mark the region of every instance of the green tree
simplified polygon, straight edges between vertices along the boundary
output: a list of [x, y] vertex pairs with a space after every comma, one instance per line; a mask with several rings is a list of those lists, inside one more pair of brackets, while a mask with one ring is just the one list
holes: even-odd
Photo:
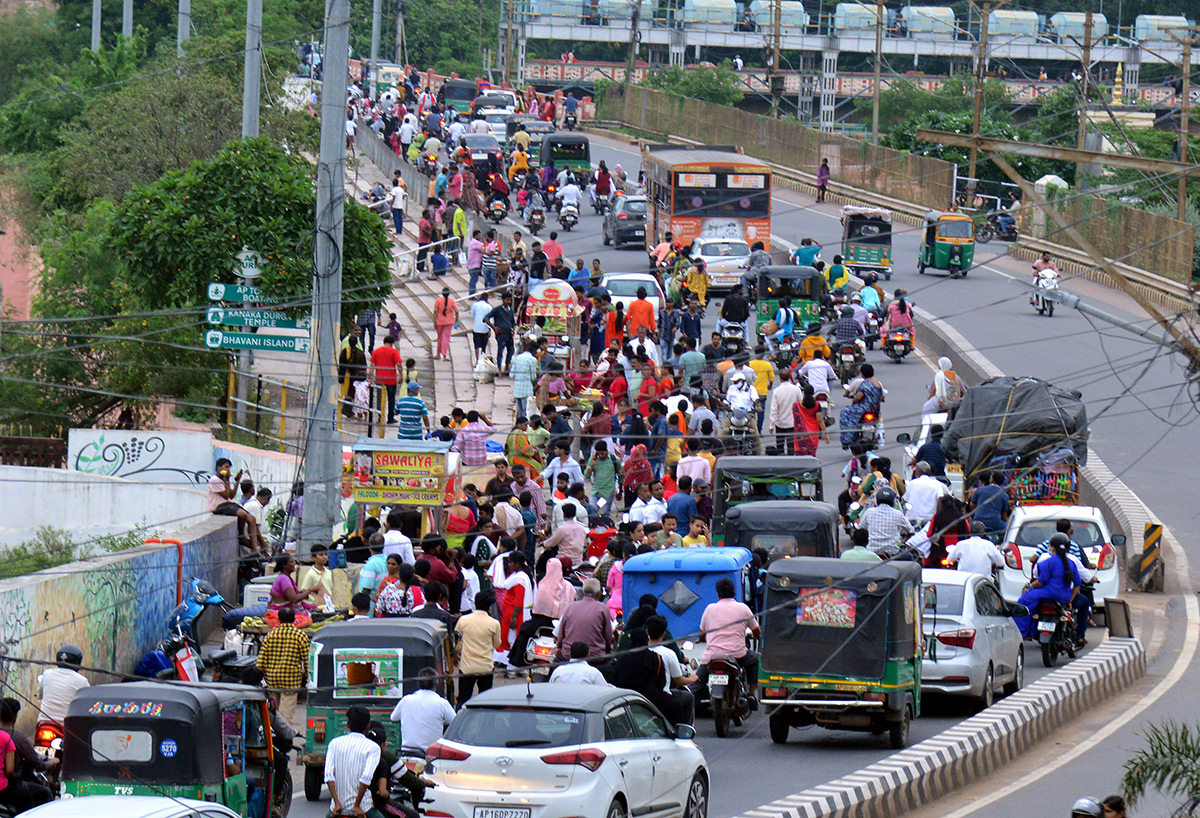
[[685, 69], [679, 66], [665, 66], [647, 76], [643, 84], [647, 87], [686, 97], [694, 98], [732, 107], [742, 101], [744, 95], [738, 86], [739, 77], [731, 68], [729, 62], [726, 61], [714, 68], [693, 68]]
[[1200, 799], [1200, 729], [1169, 721], [1160, 725], [1150, 724], [1145, 731], [1145, 746], [1134, 753], [1125, 764], [1121, 785], [1124, 797], [1131, 808], [1151, 789], [1184, 800], [1194, 807]]
[[[951, 77], [944, 80], [937, 91], [929, 91], [921, 88], [914, 82], [904, 79], [898, 80], [880, 94], [880, 120], [881, 132], [900, 126], [907, 121], [928, 113], [947, 114], [972, 114], [974, 105], [973, 84], [967, 85], [960, 77]], [[1007, 108], [1009, 97], [1006, 87], [998, 81], [986, 80], [983, 86], [982, 109], [990, 114], [995, 121], [1008, 121]], [[859, 116], [870, 118], [874, 101], [867, 97], [855, 99], [855, 106]]]

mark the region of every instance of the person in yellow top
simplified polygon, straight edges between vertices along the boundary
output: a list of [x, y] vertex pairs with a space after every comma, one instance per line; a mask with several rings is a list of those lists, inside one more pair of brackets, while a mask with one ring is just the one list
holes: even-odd
[[696, 515], [691, 517], [689, 530], [689, 534], [682, 539], [682, 543], [684, 547], [707, 547], [709, 543], [707, 532], [707, 525], [703, 517]]
[[706, 304], [706, 297], [708, 286], [708, 275], [706, 271], [704, 262], [701, 260], [694, 260], [687, 270], [686, 286], [689, 291], [698, 297], [702, 309]]
[[757, 410], [757, 423], [760, 433], [764, 422], [766, 401], [769, 391], [778, 377], [776, 368], [773, 362], [766, 359], [766, 348], [763, 344], [754, 349], [757, 357], [749, 361], [748, 365], [755, 372], [754, 387], [760, 399]]
[[813, 359], [815, 350], [821, 350], [827, 360], [831, 358], [832, 353], [827, 341], [820, 333], [821, 325], [817, 322], [811, 322], [806, 329], [807, 333], [797, 351], [797, 364], [802, 365]]
[[523, 124], [520, 124], [512, 140], [514, 144], [519, 146], [524, 152], [528, 153], [530, 141], [530, 136]]
[[528, 155], [525, 149], [519, 143], [510, 156], [510, 165], [508, 173], [508, 177], [510, 181], [514, 178], [517, 172], [524, 170], [527, 174], [530, 170], [528, 160]]
[[849, 284], [849, 273], [843, 262], [843, 257], [840, 255], [835, 255], [832, 263], [825, 271], [830, 291], [844, 290]]

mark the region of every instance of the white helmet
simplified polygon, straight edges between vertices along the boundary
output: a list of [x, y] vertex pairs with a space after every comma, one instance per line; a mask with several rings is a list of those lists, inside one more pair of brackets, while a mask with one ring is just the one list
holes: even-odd
[[1071, 818], [1103, 818], [1104, 811], [1101, 802], [1097, 799], [1093, 797], [1084, 797], [1077, 800], [1072, 807]]

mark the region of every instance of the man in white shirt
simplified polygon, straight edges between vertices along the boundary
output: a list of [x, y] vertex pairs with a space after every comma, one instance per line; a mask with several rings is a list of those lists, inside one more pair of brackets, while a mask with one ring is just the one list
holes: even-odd
[[560, 189], [559, 193], [563, 206], [573, 206], [578, 210], [582, 200], [582, 191], [578, 185], [574, 182], [573, 177], [569, 182]]
[[688, 686], [698, 681], [698, 675], [684, 672], [675, 651], [663, 644], [667, 627], [666, 618], [660, 615], [648, 617], [645, 623], [645, 629], [651, 649], [660, 656], [663, 662], [666, 678], [665, 691], [679, 701], [682, 709], [682, 723], [692, 724], [694, 718], [694, 697]]
[[83, 652], [77, 645], [67, 644], [61, 647], [56, 654], [57, 667], [48, 667], [38, 677], [39, 686], [38, 690], [40, 717], [62, 726], [71, 700], [78, 691], [88, 687], [90, 683], [78, 670], [83, 661]]
[[824, 350], [818, 349], [813, 352], [814, 357], [803, 365], [799, 371], [800, 377], [805, 379], [812, 388], [815, 394], [823, 393], [828, 397], [831, 393], [829, 386], [831, 380], [836, 381], [837, 377], [836, 373], [830, 364], [824, 359]]
[[438, 676], [437, 671], [428, 667], [418, 671], [419, 690], [400, 699], [391, 714], [391, 721], [400, 723], [403, 746], [427, 750], [429, 746], [439, 739], [456, 714], [453, 707], [433, 689]]
[[415, 564], [415, 557], [411, 539], [400, 531], [403, 512], [398, 510], [388, 512], [385, 522], [385, 529], [383, 533], [384, 541], [382, 553], [385, 559], [392, 554], [398, 554], [402, 561], [409, 564]]
[[487, 134], [489, 130], [487, 119], [480, 117], [472, 120], [469, 129], [472, 134]]
[[[628, 510], [627, 516], [628, 522], [640, 522], [644, 525], [652, 523], [661, 523], [662, 516], [667, 512], [666, 502], [662, 498], [662, 483], [656, 480], [653, 484], [644, 482], [637, 487], [637, 498]], [[658, 498], [654, 496], [654, 486], [657, 486]]]
[[699, 446], [693, 449], [691, 444], [687, 442], [687, 454], [678, 461], [676, 468], [676, 481], [685, 476], [689, 476], [694, 484], [696, 480], [701, 479], [711, 483], [711, 466], [707, 460], [698, 454]]
[[554, 683], [588, 684], [605, 686], [609, 684], [600, 671], [586, 661], [589, 651], [587, 643], [579, 640], [570, 645], [571, 662], [558, 667], [552, 672], [549, 682]]
[[774, 432], [777, 437], [777, 448], [783, 452], [790, 451], [793, 444], [794, 428], [793, 406], [803, 398], [803, 392], [800, 386], [795, 383], [795, 372], [790, 379], [777, 384], [771, 394], [770, 402], [766, 417], [765, 431], [769, 433]]
[[957, 570], [976, 573], [985, 576], [992, 576], [994, 569], [1003, 567], [1003, 557], [994, 544], [983, 536], [986, 530], [984, 523], [971, 522], [971, 536], [956, 543], [948, 549], [946, 561], [951, 564], [956, 564]]
[[271, 490], [265, 487], [259, 487], [254, 498], [245, 503], [244, 507], [255, 519], [258, 525], [259, 531], [265, 535], [266, 531], [265, 510], [271, 499], [272, 495]]
[[449, 137], [451, 145], [458, 145], [460, 139], [466, 131], [466, 127], [461, 121], [456, 119], [449, 127]]
[[914, 467], [914, 478], [909, 481], [904, 497], [906, 505], [906, 515], [913, 524], [914, 530], [919, 530], [929, 523], [935, 513], [938, 499], [949, 491], [946, 485], [930, 475], [931, 467], [926, 461], [919, 461]]
[[544, 472], [545, 486], [550, 487], [557, 486], [557, 475], [566, 473], [568, 480], [568, 485], [578, 482], [583, 484], [584, 478], [579, 463], [569, 456], [570, 443], [564, 440], [559, 440], [555, 446], [556, 457], [548, 463]]
[[379, 763], [381, 752], [381, 746], [364, 735], [370, 725], [370, 712], [360, 704], [348, 708], [346, 718], [348, 733], [329, 742], [325, 756], [324, 779], [332, 798], [330, 813], [334, 815], [360, 814], [373, 808], [370, 790], [375, 770]]

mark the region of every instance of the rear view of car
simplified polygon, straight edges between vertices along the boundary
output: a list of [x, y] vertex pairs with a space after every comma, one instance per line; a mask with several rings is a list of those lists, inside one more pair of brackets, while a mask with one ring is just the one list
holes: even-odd
[[704, 259], [709, 278], [709, 287], [710, 291], [726, 292], [736, 285], [742, 283], [745, 270], [748, 269], [750, 249], [746, 242], [739, 239], [698, 239], [693, 244], [691, 257]]
[[646, 198], [639, 196], [624, 196], [617, 199], [604, 218], [603, 233], [603, 243], [612, 245], [618, 248], [625, 244], [636, 244], [640, 247], [644, 245], [647, 205]]

